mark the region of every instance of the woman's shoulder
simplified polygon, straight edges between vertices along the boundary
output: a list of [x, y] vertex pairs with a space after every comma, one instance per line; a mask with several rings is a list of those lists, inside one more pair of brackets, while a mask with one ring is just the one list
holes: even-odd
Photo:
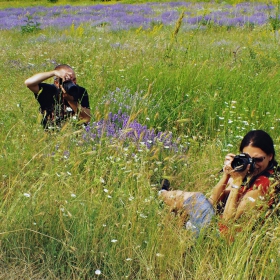
[[[262, 174], [264, 175], [260, 175], [255, 181], [252, 187], [252, 189], [256, 189], [257, 188], [261, 190], [263, 194], [269, 193], [268, 192], [270, 184], [270, 176], [269, 176]], [[272, 172], [269, 174], [273, 174], [273, 170]]]

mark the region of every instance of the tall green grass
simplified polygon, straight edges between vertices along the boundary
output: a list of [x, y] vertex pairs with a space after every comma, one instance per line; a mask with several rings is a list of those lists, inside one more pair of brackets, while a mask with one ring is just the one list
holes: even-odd
[[[250, 129], [265, 129], [274, 139], [279, 153], [279, 70], [279, 44], [269, 26], [244, 29], [208, 27], [202, 30], [180, 30], [173, 41], [174, 27], [155, 26], [149, 30], [137, 30], [110, 32], [105, 27], [91, 28], [85, 25], [64, 30], [49, 29], [23, 35], [18, 31], [1, 31], [0, 50], [1, 61], [0, 68], [1, 85], [0, 138], [1, 193], [0, 224], [0, 278], [5, 279], [279, 279], [279, 221], [274, 217], [252, 231], [256, 219], [247, 217], [247, 225], [231, 244], [218, 235], [214, 228], [196, 240], [180, 225], [178, 217], [174, 217], [157, 198], [157, 183], [163, 175], [171, 178], [172, 185], [182, 190], [195, 190], [209, 193], [218, 179], [224, 155], [229, 151], [237, 153], [240, 139]], [[24, 80], [35, 73], [52, 69], [55, 63], [70, 63], [77, 70], [78, 82], [89, 90], [93, 121], [107, 117], [108, 112], [118, 112], [120, 102], [130, 105], [129, 114], [143, 124], [161, 131], [172, 131], [175, 137], [184, 136], [189, 147], [188, 151], [183, 155], [158, 146], [148, 150], [133, 143], [125, 146], [119, 140], [103, 138], [96, 142], [85, 142], [82, 137], [82, 131], [70, 125], [66, 126], [63, 131], [55, 133], [45, 133], [38, 122], [38, 103], [24, 85]], [[110, 100], [110, 92], [117, 88], [122, 92], [128, 89], [138, 98], [129, 98], [124, 94], [117, 94], [117, 102]]]

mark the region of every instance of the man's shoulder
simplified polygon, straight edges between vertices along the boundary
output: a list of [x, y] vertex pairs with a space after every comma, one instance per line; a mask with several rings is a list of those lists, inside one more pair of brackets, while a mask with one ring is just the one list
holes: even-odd
[[85, 88], [77, 84], [76, 85], [79, 89], [79, 91], [87, 91]]
[[78, 87], [79, 97], [88, 96], [88, 94], [86, 88], [83, 87], [77, 84], [76, 86]]
[[39, 86], [40, 91], [41, 89], [46, 90], [51, 90], [56, 91], [57, 89], [55, 85], [53, 84], [44, 83], [40, 83]]

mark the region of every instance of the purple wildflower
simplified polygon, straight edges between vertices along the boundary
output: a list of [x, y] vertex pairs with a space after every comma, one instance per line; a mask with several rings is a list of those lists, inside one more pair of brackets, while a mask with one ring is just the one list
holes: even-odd
[[97, 122], [95, 122], [85, 127], [85, 131], [82, 137], [84, 141], [98, 141], [102, 138], [112, 138], [117, 139], [124, 142], [128, 144], [133, 143], [137, 145], [143, 144], [149, 149], [156, 145], [161, 144], [164, 148], [169, 149], [173, 151], [178, 152], [180, 149], [186, 151], [188, 145], [181, 143], [180, 138], [174, 139], [171, 132], [157, 132], [153, 129], [148, 129], [147, 126], [141, 124], [136, 120], [130, 121], [130, 116], [120, 111], [116, 114], [110, 113], [109, 112], [107, 120], [103, 119]]
[[249, 2], [242, 3], [235, 5], [219, 5], [213, 2], [209, 12], [209, 7], [205, 8], [205, 3], [182, 2], [148, 3], [135, 5], [127, 4], [98, 5], [82, 6], [73, 6], [69, 5], [49, 7], [45, 7], [41, 6], [24, 8], [11, 8], [0, 10], [0, 30], [6, 29], [19, 28], [25, 24], [26, 19], [31, 17], [36, 23], [40, 24], [40, 28], [44, 28], [54, 26], [61, 28], [66, 28], [73, 24], [78, 25], [87, 23], [90, 26], [102, 26], [106, 25], [107, 29], [116, 30], [127, 29], [140, 27], [144, 28], [150, 28], [154, 23], [158, 22], [167, 25], [174, 24], [180, 15], [180, 10], [185, 10], [185, 17], [182, 27], [187, 29], [195, 25], [210, 21], [219, 25], [224, 24], [242, 26], [251, 23], [261, 25], [268, 23], [271, 14], [277, 14], [277, 7], [270, 5], [260, 4]]

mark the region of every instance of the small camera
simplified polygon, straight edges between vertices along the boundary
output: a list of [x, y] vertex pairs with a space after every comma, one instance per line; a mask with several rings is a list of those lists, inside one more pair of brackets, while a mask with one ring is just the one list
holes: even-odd
[[62, 85], [62, 86], [66, 92], [68, 94], [74, 97], [74, 100], [77, 100], [78, 98], [78, 87], [70, 80], [64, 81], [64, 83], [60, 77], [59, 82], [59, 84]]
[[241, 154], [235, 156], [231, 164], [232, 167], [235, 171], [240, 172], [244, 171], [247, 167], [249, 163], [250, 165], [250, 167], [249, 172], [252, 173], [255, 169], [255, 163], [254, 159], [249, 156], [249, 155], [245, 153], [241, 153]]

